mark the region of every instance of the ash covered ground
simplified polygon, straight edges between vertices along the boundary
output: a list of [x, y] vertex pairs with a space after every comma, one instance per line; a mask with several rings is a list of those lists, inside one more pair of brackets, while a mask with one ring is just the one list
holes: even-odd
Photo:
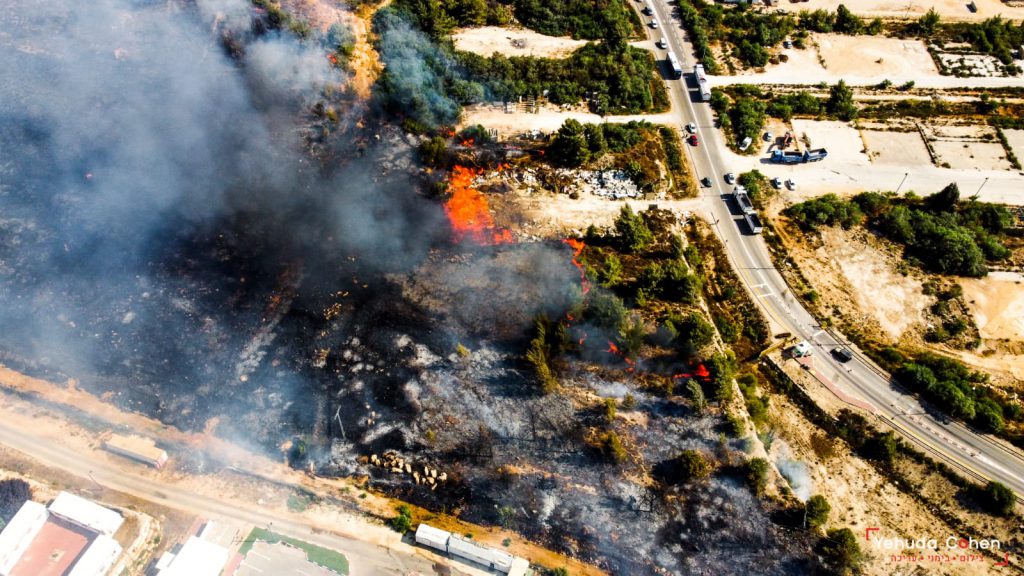
[[[693, 414], [681, 402], [644, 395], [617, 366], [598, 366], [584, 353], [568, 372], [564, 394], [539, 395], [520, 359], [536, 314], [561, 317], [577, 297], [579, 277], [567, 247], [557, 242], [485, 247], [454, 243], [440, 204], [417, 193], [414, 140], [362, 103], [333, 100], [342, 120], [326, 128], [310, 110], [325, 100], [324, 86], [345, 86], [345, 74], [329, 65], [320, 47], [270, 30], [246, 2], [230, 0], [187, 2], [0, 2], [0, 325], [0, 352], [3, 362], [52, 379], [70, 378], [117, 404], [186, 429], [200, 429], [216, 416], [220, 434], [274, 451], [284, 441], [301, 439], [308, 447], [302, 463], [327, 474], [368, 474], [377, 488], [481, 523], [504, 523], [548, 545], [598, 563], [614, 574], [805, 574], [810, 572], [806, 539], [774, 524], [737, 475], [724, 472], [679, 495], [653, 489], [649, 468], [687, 448], [720, 451], [717, 419]], [[623, 468], [606, 464], [587, 447], [586, 432], [598, 397], [623, 398], [628, 391], [639, 400], [631, 418], [617, 423], [633, 457]], [[447, 480], [429, 485], [406, 473], [391, 473], [367, 459], [390, 452], [412, 464], [442, 472]]]

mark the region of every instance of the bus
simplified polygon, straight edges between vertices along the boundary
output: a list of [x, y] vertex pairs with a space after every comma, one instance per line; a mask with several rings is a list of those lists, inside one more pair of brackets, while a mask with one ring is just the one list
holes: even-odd
[[706, 102], [711, 100], [711, 93], [710, 89], [703, 65], [697, 63], [694, 67], [694, 77], [701, 94], [701, 99]]
[[682, 77], [682, 69], [678, 59], [675, 54], [670, 50], [667, 55], [667, 60], [671, 70], [672, 77], [677, 79]]

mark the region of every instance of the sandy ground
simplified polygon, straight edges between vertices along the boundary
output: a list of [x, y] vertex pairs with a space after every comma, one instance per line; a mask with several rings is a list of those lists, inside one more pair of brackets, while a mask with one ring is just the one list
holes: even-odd
[[826, 147], [830, 155], [821, 163], [834, 161], [849, 164], [870, 165], [870, 160], [864, 152], [865, 145], [857, 129], [844, 122], [832, 121], [810, 121], [798, 119], [794, 119], [792, 123], [797, 139], [803, 143], [805, 134], [810, 139], [810, 148]]
[[980, 21], [997, 15], [1016, 20], [1024, 19], [1024, 7], [1011, 7], [998, 0], [975, 0], [978, 9], [973, 14], [967, 7], [967, 1], [955, 0], [813, 0], [796, 4], [790, 1], [782, 0], [780, 8], [792, 11], [801, 10], [813, 10], [821, 8], [835, 11], [839, 4], [843, 4], [856, 14], [869, 17], [894, 18], [917, 18], [933, 7], [941, 16], [944, 21], [958, 20], [969, 21]]
[[[813, 486], [812, 494], [823, 494], [833, 507], [826, 528], [848, 527], [863, 539], [867, 527], [878, 527], [880, 536], [888, 538], [919, 538], [924, 536], [944, 539], [947, 535], [956, 534], [956, 530], [932, 513], [915, 498], [888, 481], [872, 466], [851, 453], [842, 441], [832, 441], [834, 454], [818, 454], [813, 445], [821, 446], [824, 433], [804, 418], [800, 409], [783, 396], [771, 395], [770, 417], [772, 425], [778, 427], [781, 439], [787, 443], [794, 460], [805, 464]], [[926, 561], [920, 562], [921, 570], [915, 573], [913, 564], [894, 563], [890, 554], [861, 540], [860, 545], [867, 556], [862, 573], [873, 576], [888, 576], [918, 574], [979, 575], [992, 573], [991, 562], [948, 565]], [[782, 364], [788, 375], [813, 397], [816, 403], [832, 414], [845, 406], [822, 385], [791, 361]], [[948, 494], [951, 487], [943, 481], [930, 478], [914, 490], [927, 500], [934, 496], [933, 492]], [[969, 520], [975, 527], [987, 520], [976, 515], [968, 515]], [[1003, 534], [1004, 529], [990, 528], [992, 534]]]
[[953, 169], [1004, 170], [1013, 169], [1006, 157], [1005, 151], [999, 142], [983, 142], [943, 141], [933, 141], [931, 145], [936, 155], [937, 161], [940, 165], [947, 164]]
[[[515, 29], [492, 26], [474, 28], [463, 28], [455, 31], [452, 38], [457, 49], [474, 53], [484, 56], [490, 56], [496, 52], [508, 56], [530, 56], [552, 58], [564, 58], [587, 42], [575, 40], [570, 37], [556, 37], [548, 36], [526, 29]], [[512, 42], [521, 43], [519, 48]]]
[[861, 133], [867, 145], [872, 164], [884, 164], [911, 167], [926, 165], [931, 165], [931, 158], [925, 145], [918, 132], [899, 132], [864, 130]]
[[508, 113], [500, 106], [483, 104], [465, 107], [458, 127], [479, 124], [497, 130], [500, 137], [512, 136], [535, 130], [546, 133], [555, 132], [567, 119], [572, 118], [584, 123], [595, 123], [614, 122], [623, 123], [635, 120], [640, 121], [645, 120], [654, 124], [667, 124], [674, 125], [678, 120], [676, 115], [671, 112], [647, 115], [602, 116], [588, 112], [583, 109], [564, 110], [554, 107], [544, 107], [537, 113], [522, 112]]
[[1008, 129], [1003, 131], [1011, 149], [1017, 158], [1024, 162], [1024, 130], [1016, 130]]
[[965, 297], [982, 337], [988, 339], [999, 339], [1003, 338], [1024, 342], [1024, 274], [1009, 272], [992, 272], [987, 277], [979, 279], [959, 279], [960, 284], [963, 288]]
[[[941, 78], [939, 72], [922, 41], [868, 36], [852, 36], [836, 34], [811, 34], [811, 40], [804, 49], [791, 48], [780, 51], [790, 58], [787, 62], [766, 66], [765, 72], [758, 74], [751, 70], [745, 75], [769, 78], [802, 78], [804, 84], [813, 85], [824, 80], [833, 83], [846, 77], [891, 77], [895, 83], [897, 78], [903, 79], [932, 77]], [[743, 79], [743, 74], [734, 78]]]

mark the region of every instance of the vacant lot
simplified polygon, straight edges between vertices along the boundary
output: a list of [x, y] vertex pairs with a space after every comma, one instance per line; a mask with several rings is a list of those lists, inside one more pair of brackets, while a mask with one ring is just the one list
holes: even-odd
[[897, 165], [909, 168], [931, 164], [931, 158], [923, 140], [918, 132], [898, 132], [874, 130], [863, 130], [862, 135], [868, 149], [873, 164]]
[[510, 105], [509, 110], [515, 110], [509, 114], [502, 105], [481, 104], [465, 107], [459, 122], [459, 127], [480, 124], [499, 133], [500, 137], [514, 136], [535, 130], [546, 134], [554, 132], [568, 119], [575, 119], [582, 123], [627, 122], [634, 120], [641, 121], [645, 120], [654, 124], [674, 124], [679, 121], [673, 113], [613, 116], [603, 117], [587, 111], [583, 106], [565, 110], [552, 106], [541, 108], [535, 113], [522, 110], [514, 104]]
[[811, 0], [797, 4], [783, 0], [780, 5], [784, 8], [807, 10], [814, 10], [820, 8], [835, 11], [839, 4], [843, 4], [856, 14], [872, 17], [893, 18], [917, 18], [933, 8], [946, 20], [980, 21], [998, 15], [1016, 20], [1024, 19], [1024, 7], [1011, 7], [998, 0], [974, 0], [978, 10], [972, 13], [967, 7], [968, 0], [930, 0], [926, 2], [919, 0]]
[[832, 34], [816, 34], [813, 38], [829, 72], [838, 76], [862, 76], [891, 75], [899, 78], [926, 75], [940, 75], [923, 42], [916, 40]]
[[1004, 134], [1009, 144], [1011, 149], [1018, 159], [1024, 159], [1024, 130], [1003, 130]]
[[468, 28], [457, 30], [453, 36], [453, 40], [457, 49], [487, 56], [497, 52], [507, 56], [531, 56], [553, 58], [563, 58], [587, 43], [567, 37], [554, 37], [543, 35], [527, 29], [511, 29], [492, 26], [476, 28]]
[[870, 161], [864, 150], [865, 146], [858, 130], [845, 123], [836, 121], [812, 121], [795, 119], [791, 122], [798, 139], [805, 144], [804, 135], [810, 140], [809, 148], [816, 148], [824, 147], [828, 149], [829, 155], [825, 162], [841, 162], [849, 164], [869, 165]]
[[964, 290], [964, 296], [974, 317], [982, 337], [988, 339], [1005, 339], [1024, 341], [1024, 275], [1010, 272], [992, 272], [987, 277], [979, 279], [961, 279], [960, 283]]
[[937, 162], [941, 165], [956, 169], [1007, 170], [1013, 168], [1005, 157], [1005, 152], [1001, 144], [997, 142], [988, 142], [953, 140], [937, 140], [932, 143], [932, 148], [936, 154]]

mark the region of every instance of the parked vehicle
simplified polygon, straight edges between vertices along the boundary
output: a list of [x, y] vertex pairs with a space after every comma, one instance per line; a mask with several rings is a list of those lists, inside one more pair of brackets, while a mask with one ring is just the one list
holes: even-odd
[[642, 10], [643, 13], [647, 15], [652, 15], [653, 13], [653, 8], [650, 2], [650, 0], [645, 0], [644, 2], [644, 6]]
[[697, 133], [696, 132], [696, 124], [692, 122], [691, 122], [686, 125], [686, 129], [688, 133], [693, 134]]
[[657, 42], [657, 46], [663, 49], [667, 49], [668, 47], [668, 43], [666, 38], [665, 37], [661, 37]]
[[725, 182], [729, 184], [734, 184], [736, 180], [734, 173], [730, 172], [724, 175]]
[[700, 181], [703, 187], [708, 187], [709, 189], [712, 185], [711, 179], [708, 177], [703, 177]]
[[769, 131], [770, 132], [765, 132], [763, 137], [766, 142], [771, 142], [774, 138], [774, 137], [773, 133]]
[[652, 19], [650, 22], [650, 27], [653, 29], [657, 29], [659, 26], [657, 21]]
[[689, 143], [693, 146], [698, 146], [699, 144], [698, 138], [696, 134], [692, 134], [689, 138]]
[[791, 178], [787, 179], [785, 183], [787, 188], [792, 191], [795, 191], [797, 186], [796, 185], [796, 181]]
[[739, 146], [739, 150], [744, 151], [749, 148], [752, 143], [752, 138], [748, 136], [741, 142]]
[[792, 48], [792, 43], [789, 39], [783, 41], [783, 47], [787, 49]]
[[781, 189], [783, 183], [781, 179], [782, 178], [776, 177], [771, 180], [771, 182], [772, 186], [777, 189]]
[[711, 92], [706, 75], [704, 67], [701, 63], [694, 66], [694, 78], [698, 88], [700, 90], [702, 101], [710, 101], [711, 97]]
[[804, 152], [794, 151], [790, 152], [776, 149], [772, 153], [770, 158], [772, 162], [778, 163], [789, 164], [812, 162], [823, 160], [828, 154], [827, 150], [823, 148], [821, 149], [811, 150]]

